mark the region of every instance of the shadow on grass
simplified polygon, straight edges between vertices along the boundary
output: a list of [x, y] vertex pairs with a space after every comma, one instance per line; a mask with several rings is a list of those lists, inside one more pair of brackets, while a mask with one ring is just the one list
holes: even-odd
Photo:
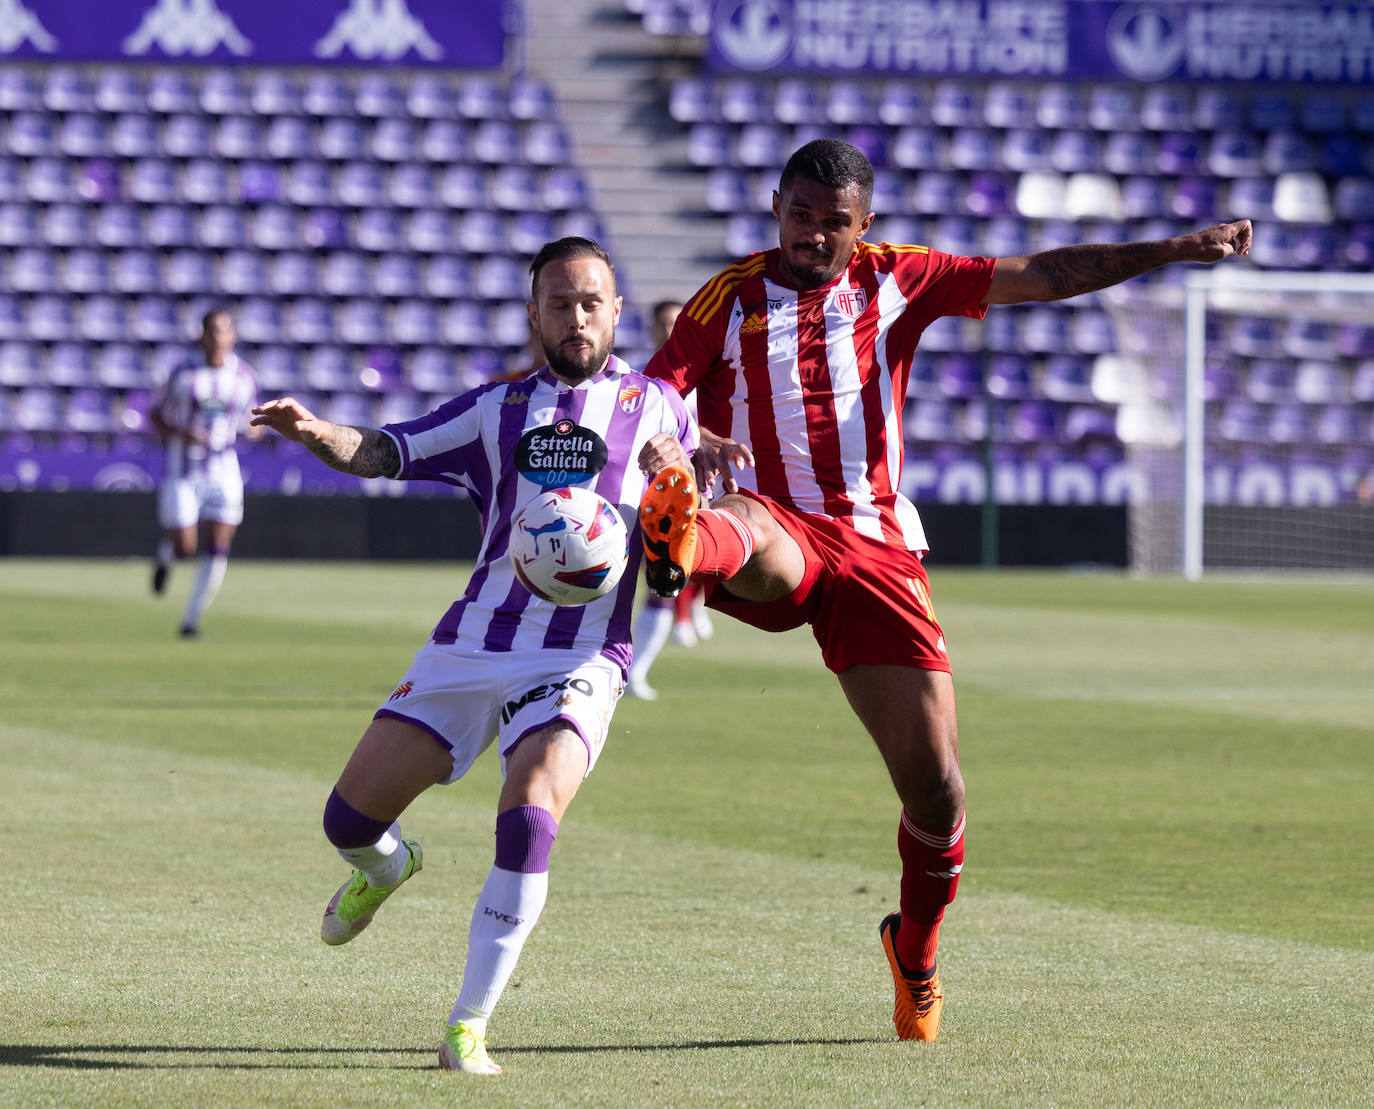
[[[48, 1067], [74, 1069], [111, 1070], [125, 1069], [328, 1070], [357, 1068], [406, 1070], [434, 1068], [434, 1062], [397, 1063], [384, 1067], [349, 1060], [362, 1056], [435, 1056], [438, 1048], [381, 1048], [281, 1047], [133, 1044], [53, 1045], [0, 1045], [0, 1067]], [[501, 1046], [493, 1050], [498, 1056], [521, 1055], [647, 1052], [806, 1046], [828, 1046], [897, 1043], [889, 1038], [740, 1039], [651, 1044]], [[219, 1062], [201, 1061], [178, 1058], [190, 1055], [219, 1056]], [[120, 1059], [107, 1056], [168, 1056], [164, 1059]], [[319, 1056], [320, 1061], [291, 1061], [302, 1056]], [[246, 1057], [267, 1056], [271, 1062], [252, 1062]]]

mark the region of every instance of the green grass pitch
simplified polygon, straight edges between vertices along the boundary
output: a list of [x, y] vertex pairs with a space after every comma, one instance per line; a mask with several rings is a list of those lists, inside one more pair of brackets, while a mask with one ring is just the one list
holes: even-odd
[[426, 845], [426, 867], [355, 944], [332, 950], [318, 941], [319, 913], [346, 873], [318, 828], [322, 803], [357, 737], [463, 579], [460, 566], [234, 563], [198, 643], [174, 635], [190, 572], [181, 566], [165, 599], [150, 596], [144, 562], [0, 561], [0, 830], [4, 867], [0, 963], [0, 1105], [13, 1106], [649, 1105], [653, 1106], [1369, 1105], [1374, 1079], [1374, 587], [1367, 583], [1133, 581], [1121, 576], [932, 570], [935, 598], [955, 662], [968, 799], [968, 867], [943, 931], [944, 1032], [936, 1045], [893, 1040], [890, 982], [875, 928], [896, 897], [896, 802], [879, 761], [805, 632], [771, 638], [717, 617], [717, 638], [691, 651], [669, 646], [652, 675], [659, 702], [622, 702], [602, 761], [569, 812], [555, 849], [549, 904], [491, 1026], [491, 1050], [508, 1074], [477, 1080], [433, 1070], [440, 1029], [461, 975], [469, 908], [490, 864], [497, 767], [489, 754], [466, 781], [420, 798], [404, 825]]

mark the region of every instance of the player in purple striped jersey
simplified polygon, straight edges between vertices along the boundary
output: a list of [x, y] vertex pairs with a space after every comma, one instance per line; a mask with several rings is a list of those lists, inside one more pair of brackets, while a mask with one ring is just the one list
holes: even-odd
[[[184, 639], [198, 636], [199, 619], [217, 593], [225, 575], [230, 546], [243, 517], [243, 482], [234, 443], [258, 398], [256, 379], [251, 368], [235, 354], [236, 332], [230, 313], [216, 309], [204, 315], [199, 345], [205, 357], [175, 368], [163, 387], [150, 415], [164, 442], [165, 471], [158, 498], [158, 515], [164, 534], [158, 546], [152, 579], [153, 592], [162, 594], [174, 559], [199, 556], [197, 572], [179, 630]], [[249, 436], [257, 439], [262, 431], [249, 427]]]
[[504, 781], [497, 806], [495, 862], [473, 910], [463, 982], [440, 1047], [441, 1066], [471, 1073], [499, 1073], [485, 1051], [486, 1024], [546, 899], [549, 852], [567, 807], [601, 751], [631, 658], [630, 621], [641, 551], [631, 543], [631, 563], [615, 591], [583, 607], [558, 607], [537, 599], [519, 584], [507, 556], [510, 523], [521, 505], [546, 488], [575, 484], [593, 489], [633, 521], [648, 480], [635, 461], [650, 438], [665, 432], [695, 452], [697, 431], [681, 399], [610, 354], [621, 305], [609, 256], [589, 239], [569, 238], [545, 245], [532, 264], [530, 316], [549, 364], [521, 381], [487, 383], [417, 419], [376, 429], [345, 427], [319, 420], [290, 397], [256, 407], [254, 420], [301, 444], [334, 469], [360, 476], [438, 480], [466, 489], [481, 513], [482, 537], [476, 566], [461, 597], [448, 608], [389, 699], [377, 710], [325, 806], [326, 836], [356, 869], [326, 910], [321, 935], [329, 943], [345, 943], [366, 927], [380, 903], [422, 866], [419, 844], [402, 838], [397, 820], [412, 800], [431, 785], [459, 779], [495, 739]]

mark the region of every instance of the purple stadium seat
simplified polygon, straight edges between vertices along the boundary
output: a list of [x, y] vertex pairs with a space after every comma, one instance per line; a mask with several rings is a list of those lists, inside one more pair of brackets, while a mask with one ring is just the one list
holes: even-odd
[[308, 353], [300, 366], [305, 387], [323, 392], [346, 391], [355, 391], [360, 387], [352, 353], [344, 347], [320, 344]]
[[1192, 105], [1189, 92], [1179, 85], [1154, 84], [1146, 87], [1142, 95], [1139, 113], [1140, 124], [1151, 131], [1190, 131], [1194, 129]]
[[[1284, 353], [1298, 360], [1311, 359], [1326, 361], [1334, 359], [1337, 355], [1335, 326], [1325, 320], [1306, 318], [1293, 318], [1284, 326], [1280, 342]], [[1320, 397], [1309, 402], [1316, 403], [1326, 401], [1327, 397]], [[1306, 399], [1299, 394], [1299, 399]]]
[[272, 300], [260, 297], [250, 297], [242, 302], [237, 322], [238, 333], [246, 342], [254, 345], [281, 342], [286, 338], [279, 306]]
[[111, 152], [123, 158], [143, 158], [157, 155], [161, 150], [158, 127], [153, 117], [142, 114], [122, 114], [115, 119], [108, 133], [108, 139]]
[[939, 126], [949, 128], [978, 128], [984, 124], [984, 114], [974, 84], [951, 80], [938, 82], [932, 93], [929, 109], [930, 120]]
[[505, 231], [504, 223], [496, 213], [482, 209], [473, 209], [464, 213], [458, 222], [457, 233], [458, 247], [471, 254], [488, 254], [499, 250], [504, 239]]
[[983, 121], [990, 127], [1005, 130], [1017, 128], [1030, 128], [1035, 126], [1035, 105], [1029, 90], [1023, 86], [1007, 82], [994, 82], [988, 86], [984, 98], [982, 110]]
[[281, 161], [292, 161], [316, 157], [318, 141], [317, 127], [307, 118], [283, 115], [272, 119], [263, 138], [263, 151], [268, 157]]
[[1322, 407], [1315, 414], [1312, 424], [1313, 437], [1321, 444], [1337, 446], [1361, 442], [1361, 431], [1359, 415], [1356, 409], [1346, 404], [1334, 404]]
[[97, 72], [92, 96], [96, 109], [109, 115], [143, 111], [146, 104], [146, 89], [142, 76], [129, 69], [111, 66], [102, 68]]
[[816, 123], [822, 114], [814, 82], [795, 79], [783, 79], [777, 83], [768, 114], [778, 122], [787, 125], [794, 125]]
[[[248, 236], [243, 215], [238, 208], [226, 206], [211, 206], [203, 210], [196, 222], [195, 235], [200, 245], [213, 249], [226, 250], [247, 247]], [[181, 209], [171, 209], [180, 213]]]
[[425, 262], [422, 271], [422, 282], [424, 290], [430, 297], [446, 300], [464, 298], [472, 295], [474, 288], [470, 269], [465, 259], [452, 255], [440, 255]]
[[84, 158], [103, 154], [108, 146], [108, 136], [105, 121], [99, 116], [87, 113], [78, 113], [69, 116], [64, 120], [58, 133], [57, 142], [58, 150], [67, 157]]
[[1245, 383], [1245, 394], [1248, 399], [1259, 404], [1272, 404], [1288, 402], [1294, 399], [1293, 383], [1294, 371], [1291, 362], [1282, 359], [1260, 358], [1251, 362]]
[[748, 76], [722, 80], [717, 86], [718, 104], [718, 117], [724, 121], [737, 124], [750, 123], [773, 123], [772, 101], [761, 84]]
[[1216, 193], [1210, 180], [1202, 177], [1185, 177], [1178, 181], [1169, 197], [1168, 204], [1169, 214], [1190, 222], [1203, 221], [1216, 218], [1219, 214]]
[[873, 194], [870, 206], [878, 215], [886, 216], [902, 212], [905, 207], [905, 175], [885, 170], [876, 170], [874, 178]]
[[1257, 176], [1264, 172], [1262, 162], [1262, 148], [1255, 136], [1247, 132], [1231, 131], [1214, 133], [1207, 148], [1205, 160], [1206, 169], [1213, 175], [1232, 178]]
[[64, 388], [86, 388], [100, 384], [96, 375], [91, 347], [79, 342], [59, 342], [53, 346], [49, 356], [46, 378], [48, 384]]
[[20, 112], [11, 117], [7, 135], [9, 152], [20, 157], [31, 158], [49, 157], [59, 153], [52, 118], [37, 112]]
[[64, 406], [60, 394], [55, 390], [43, 385], [34, 385], [20, 389], [14, 399], [12, 413], [12, 422], [17, 429], [32, 432], [53, 432], [61, 430], [65, 424]]
[[368, 157], [365, 128], [355, 119], [332, 116], [323, 121], [317, 136], [318, 152], [323, 158], [333, 161], [359, 161]]
[[1126, 132], [1137, 128], [1139, 119], [1139, 107], [1136, 95], [1130, 88], [1122, 85], [1100, 85], [1092, 88], [1089, 94], [1087, 113], [1087, 123], [1094, 129], [1103, 132]]
[[71, 293], [84, 294], [100, 292], [109, 288], [111, 283], [106, 253], [92, 249], [78, 249], [69, 252], [64, 259], [62, 270], [62, 288]]
[[427, 393], [458, 392], [460, 387], [453, 357], [444, 349], [436, 346], [426, 346], [415, 351], [408, 360], [406, 377], [413, 388]]
[[1350, 358], [1374, 358], [1374, 324], [1362, 321], [1349, 321], [1340, 326], [1336, 339], [1336, 350], [1340, 356]]
[[1159, 136], [1159, 142], [1156, 158], [1156, 166], [1159, 171], [1169, 175], [1189, 175], [1201, 172], [1203, 159], [1201, 145], [1197, 136], [1189, 132], [1169, 131]]
[[922, 399], [907, 406], [903, 416], [903, 433], [906, 440], [918, 443], [954, 442], [961, 438], [957, 423], [956, 407], [948, 402], [932, 399]]
[[468, 127], [463, 123], [452, 120], [434, 120], [425, 125], [419, 141], [418, 153], [422, 160], [450, 165], [466, 162], [471, 156], [471, 139]]
[[956, 176], [935, 170], [929, 170], [917, 173], [913, 182], [907, 208], [912, 212], [927, 215], [943, 215], [959, 210], [962, 205], [962, 189]]
[[270, 344], [257, 349], [253, 359], [253, 366], [258, 378], [261, 394], [265, 397], [277, 396], [289, 394], [302, 387], [304, 382], [295, 352], [291, 346]]
[[1216, 85], [1206, 85], [1198, 89], [1191, 115], [1191, 125], [1197, 131], [1236, 131], [1246, 128], [1248, 123], [1244, 100], [1234, 86]]
[[1289, 444], [1305, 442], [1311, 437], [1306, 410], [1301, 404], [1285, 403], [1274, 406], [1269, 416], [1268, 433], [1269, 440], [1274, 443]]
[[1264, 410], [1252, 401], [1240, 398], [1224, 403], [1216, 420], [1216, 435], [1224, 441], [1235, 443], [1262, 443], [1268, 441], [1268, 428]]
[[376, 406], [373, 398], [365, 394], [354, 392], [334, 392], [325, 398], [323, 409], [326, 419], [342, 425], [371, 427], [376, 425]]
[[512, 258], [502, 255], [494, 255], [479, 262], [474, 271], [474, 290], [479, 297], [488, 300], [504, 300], [523, 299], [529, 294], [528, 277], [524, 266]]
[[996, 169], [1000, 167], [997, 137], [991, 132], [982, 128], [967, 127], [956, 130], [951, 138], [948, 149], [948, 159], [952, 168], [968, 171]]
[[159, 152], [167, 157], [184, 159], [208, 156], [213, 153], [212, 144], [214, 134], [207, 126], [205, 118], [200, 115], [181, 114], [169, 117], [161, 126], [159, 137]]
[[43, 84], [42, 97], [43, 106], [52, 112], [65, 113], [86, 112], [94, 109], [94, 90], [91, 80], [85, 72], [63, 66], [48, 70]]
[[[536, 254], [546, 242], [552, 241], [555, 237], [552, 216], [543, 212], [532, 211], [517, 213], [510, 222], [509, 229], [510, 247], [517, 252], [532, 256]], [[622, 314], [622, 320], [619, 330], [623, 331], [627, 325], [626, 316], [630, 310], [628, 306]]]
[[118, 254], [112, 268], [112, 282], [114, 290], [125, 295], [138, 295], [159, 291], [162, 286], [161, 272], [157, 257], [149, 252], [141, 250], [126, 250]]
[[1238, 178], [1232, 182], [1227, 195], [1227, 205], [1229, 211], [1257, 220], [1273, 219], [1274, 215], [1273, 210], [1273, 178], [1265, 176]]
[[435, 171], [429, 167], [412, 163], [398, 165], [387, 176], [384, 189], [386, 201], [394, 207], [407, 208], [432, 208], [438, 204], [438, 194], [435, 182]]
[[440, 317], [441, 339], [446, 343], [459, 346], [486, 346], [490, 341], [488, 325], [489, 319], [487, 311], [475, 301], [458, 301], [445, 308]]
[[216, 154], [223, 158], [238, 161], [263, 157], [266, 153], [263, 132], [257, 120], [251, 117], [237, 116], [226, 116], [221, 119], [214, 131], [213, 148]]
[[44, 295], [33, 298], [29, 303], [25, 313], [29, 336], [47, 343], [70, 339], [75, 333], [76, 321], [71, 302], [63, 296]]
[[1340, 259], [1342, 266], [1354, 269], [1367, 269], [1374, 268], [1374, 221], [1363, 221], [1351, 225], [1347, 228], [1345, 238], [1340, 251]]
[[382, 168], [372, 162], [358, 161], [345, 164], [335, 172], [333, 190], [338, 202], [351, 208], [380, 208], [387, 204]]
[[451, 119], [457, 109], [456, 95], [452, 86], [446, 78], [431, 74], [421, 74], [412, 78], [406, 88], [406, 113], [413, 118], [430, 120]]
[[1153, 140], [1138, 131], [1119, 131], [1108, 134], [1102, 152], [1102, 169], [1118, 175], [1139, 175], [1152, 174], [1158, 170]]
[[0, 343], [0, 386], [16, 388], [32, 385], [44, 384], [45, 380], [40, 349], [35, 344], [11, 340]]
[[1076, 353], [1090, 355], [1109, 353], [1115, 350], [1117, 345], [1115, 329], [1108, 313], [1094, 307], [1081, 305], [1072, 310], [1068, 331], [1070, 348]]
[[58, 247], [79, 247], [88, 245], [92, 237], [91, 221], [86, 210], [78, 206], [66, 204], [54, 204], [48, 208], [40, 223], [40, 235], [48, 245]]
[[872, 122], [876, 117], [876, 104], [868, 86], [858, 82], [840, 79], [832, 82], [826, 94], [822, 113], [824, 120], [834, 124], [846, 125]]
[[286, 174], [283, 195], [286, 201], [299, 207], [312, 207], [328, 205], [334, 201], [332, 176], [326, 163], [311, 161], [299, 161], [291, 164]]
[[450, 253], [458, 248], [452, 218], [447, 212], [431, 209], [422, 209], [413, 212], [404, 220], [404, 239], [408, 248], [422, 254], [435, 254]]
[[939, 367], [937, 359], [933, 356], [918, 350], [913, 358], [907, 382], [906, 397], [909, 401], [925, 399], [939, 399], [942, 395], [939, 388]]
[[354, 114], [354, 98], [343, 80], [331, 72], [315, 69], [306, 77], [302, 95], [302, 106], [308, 115], [323, 117], [348, 117]]
[[191, 296], [206, 295], [216, 291], [216, 284], [210, 258], [204, 251], [181, 249], [173, 252], [167, 257], [161, 268], [161, 284], [167, 293], [179, 296]]
[[553, 90], [546, 82], [517, 74], [511, 81], [508, 100], [510, 114], [513, 119], [528, 121], [546, 120], [554, 118], [558, 112], [558, 104]]
[[267, 69], [256, 72], [251, 78], [250, 104], [252, 113], [262, 116], [292, 116], [304, 111], [302, 91], [296, 78], [285, 70]]
[[1089, 404], [1078, 404], [1069, 408], [1064, 416], [1062, 436], [1065, 441], [1074, 444], [1081, 444], [1087, 441], [1105, 440], [1116, 441], [1115, 419], [1113, 415], [1103, 408]]
[[1296, 130], [1298, 126], [1297, 114], [1291, 101], [1286, 93], [1277, 91], [1271, 92], [1261, 91], [1251, 98], [1248, 109], [1248, 122], [1251, 129], [1264, 133], [1276, 131], [1289, 131]]
[[1350, 391], [1346, 373], [1338, 363], [1321, 358], [1306, 358], [1299, 363], [1294, 376], [1294, 393], [1298, 401], [1311, 405], [1344, 404], [1350, 400]]
[[38, 109], [42, 107], [42, 97], [41, 88], [33, 71], [26, 68], [11, 66], [0, 67], [0, 111], [15, 112]]
[[1061, 131], [1052, 139], [1049, 151], [1049, 167], [1062, 173], [1089, 172], [1102, 172], [1104, 165], [1101, 139], [1094, 133], [1086, 130], [1077, 129]]
[[1269, 359], [1278, 357], [1282, 352], [1279, 326], [1271, 316], [1238, 316], [1229, 331], [1229, 348], [1236, 353], [1250, 358]]
[[365, 256], [349, 251], [337, 251], [326, 258], [320, 274], [320, 284], [324, 293], [338, 298], [365, 296], [372, 288], [372, 279]]
[[971, 215], [984, 219], [1007, 215], [1012, 209], [1011, 187], [1005, 174], [992, 172], [976, 172], [971, 175], [963, 196], [963, 209]]
[[[931, 122], [929, 103], [924, 91], [909, 81], [893, 80], [884, 83], [878, 98], [876, 111], [878, 121], [890, 127], [899, 128], [910, 126], [928, 126]], [[808, 82], [796, 81], [798, 89], [795, 95], [802, 101], [811, 87]], [[792, 122], [814, 122], [818, 118], [813, 112], [810, 119], [798, 119]]]
[[1024, 129], [1014, 129], [1007, 131], [1002, 140], [998, 154], [999, 162], [1012, 172], [1043, 171], [1051, 168], [1049, 139], [1038, 130]]
[[202, 78], [199, 93], [199, 102], [201, 110], [213, 116], [248, 116], [254, 112], [250, 87], [238, 71], [230, 67], [218, 67], [206, 70]]
[[512, 212], [539, 209], [538, 179], [534, 171], [524, 166], [511, 165], [497, 168], [490, 176], [490, 199], [499, 209]]
[[283, 205], [269, 204], [258, 208], [252, 220], [250, 239], [252, 245], [262, 250], [271, 251], [294, 250], [306, 245], [299, 222], [296, 209]]
[[1310, 138], [1297, 131], [1287, 130], [1277, 130], [1267, 134], [1261, 156], [1264, 172], [1276, 175], [1288, 172], [1314, 172], [1318, 167], [1316, 147]]
[[0, 162], [0, 202], [7, 203], [22, 202], [27, 196], [24, 186], [24, 176], [21, 172], [20, 164], [14, 159], [2, 158]]
[[249, 296], [262, 293], [267, 287], [267, 272], [263, 256], [255, 250], [237, 249], [226, 252], [218, 267], [218, 290], [235, 297]]
[[1318, 152], [1318, 171], [1330, 177], [1365, 176], [1374, 172], [1374, 145], [1351, 133], [1337, 133], [1321, 136]]
[[392, 341], [403, 345], [418, 346], [433, 344], [440, 341], [439, 314], [430, 302], [421, 300], [405, 300], [398, 305], [392, 315], [390, 332]]
[[[93, 231], [96, 242], [102, 246], [117, 248], [145, 245], [142, 223], [137, 209], [129, 205], [117, 204], [108, 204], [98, 210]], [[3, 235], [4, 209], [0, 209], [0, 243], [6, 242]], [[29, 223], [25, 214], [25, 226]]]
[[[305, 297], [296, 300], [284, 313], [283, 334], [291, 342], [312, 346], [333, 342], [336, 338], [334, 314], [328, 302], [311, 297]], [[334, 384], [325, 384], [312, 380], [307, 372], [307, 382], [314, 388], [336, 388]]]
[[45, 204], [60, 203], [77, 200], [80, 196], [75, 175], [70, 164], [59, 159], [39, 158], [30, 164], [25, 181], [25, 191], [30, 199]]
[[1332, 269], [1337, 265], [1345, 238], [1343, 229], [1330, 225], [1310, 225], [1301, 227], [1292, 256], [1299, 266], [1320, 269]]
[[1046, 398], [1057, 402], [1078, 403], [1088, 403], [1096, 399], [1092, 388], [1093, 364], [1092, 359], [1071, 355], [1061, 355], [1047, 357], [1043, 367], [1040, 386], [1041, 391]]
[[139, 299], [134, 306], [130, 323], [130, 329], [134, 337], [145, 343], [174, 343], [187, 337], [182, 327], [176, 304], [171, 299], [160, 296], [144, 296]]
[[980, 337], [983, 349], [990, 352], [1023, 353], [1018, 332], [1022, 308], [1000, 308], [994, 312], [990, 312], [981, 329]]
[[113, 389], [128, 389], [146, 385], [149, 381], [149, 376], [139, 349], [133, 345], [125, 343], [113, 343], [103, 345], [95, 356], [94, 365], [95, 378], [102, 387]]
[[507, 118], [507, 97], [505, 89], [498, 81], [483, 75], [472, 75], [465, 78], [459, 87], [457, 98], [457, 107], [461, 115], [470, 120], [497, 120]]
[[1335, 215], [1341, 220], [1358, 221], [1367, 221], [1374, 220], [1374, 181], [1366, 176], [1347, 176], [1339, 179], [1336, 184], [1333, 196], [1333, 207]]
[[1033, 392], [1029, 359], [1016, 354], [1008, 353], [995, 356], [988, 362], [985, 384], [988, 394], [1000, 400], [1021, 399], [1031, 396]]
[[105, 391], [90, 386], [74, 389], [68, 398], [66, 408], [66, 426], [68, 430], [80, 433], [108, 433], [118, 430], [119, 426], [114, 409], [115, 398]]
[[92, 203], [103, 204], [120, 200], [122, 195], [122, 187], [118, 167], [111, 160], [103, 158], [92, 158], [83, 163], [76, 184], [77, 193], [83, 199]]
[[1040, 85], [1035, 100], [1035, 120], [1040, 127], [1049, 130], [1070, 130], [1081, 129], [1087, 126], [1087, 106], [1082, 86], [1054, 83]]
[[149, 78], [146, 96], [148, 109], [162, 115], [199, 112], [200, 108], [197, 91], [193, 83], [184, 72], [175, 68], [163, 68], [152, 73]]
[[697, 122], [690, 126], [687, 137], [686, 154], [689, 164], [706, 169], [732, 164], [733, 137], [731, 129], [715, 123]]
[[383, 253], [401, 249], [405, 246], [401, 219], [394, 210], [383, 208], [370, 208], [362, 211], [357, 215], [354, 225], [353, 236], [357, 246], [363, 250], [375, 253]]
[[24, 248], [15, 252], [10, 259], [7, 286], [12, 291], [26, 294], [53, 293], [61, 290], [62, 285], [53, 253], [45, 249], [35, 248]]
[[337, 312], [338, 334], [346, 343], [362, 346], [387, 342], [387, 323], [382, 305], [373, 299], [348, 300]]
[[133, 200], [149, 205], [168, 203], [177, 199], [177, 177], [173, 164], [160, 158], [140, 159], [130, 167], [126, 180], [127, 195]]
[[1028, 400], [1015, 405], [1012, 411], [1009, 429], [1014, 440], [1025, 443], [1052, 444], [1060, 441], [1062, 431], [1060, 412], [1052, 403], [1040, 400]]
[[124, 302], [117, 297], [89, 297], [81, 307], [81, 324], [74, 333], [68, 333], [62, 338], [70, 338], [72, 334], [78, 334], [89, 342], [123, 342], [133, 336], [129, 330], [128, 314], [124, 310]]
[[0, 340], [27, 339], [27, 328], [22, 301], [16, 297], [0, 294]]
[[313, 296], [320, 292], [314, 259], [308, 254], [295, 251], [286, 251], [275, 256], [268, 264], [267, 287], [273, 294], [290, 297]]
[[894, 165], [907, 170], [930, 170], [948, 168], [938, 132], [926, 127], [904, 126], [897, 131], [891, 144], [890, 157]]
[[983, 226], [980, 253], [987, 257], [1014, 257], [1029, 253], [1031, 248], [1029, 234], [1024, 221], [1016, 217], [1004, 216], [988, 220]]
[[369, 72], [360, 77], [354, 97], [355, 109], [360, 116], [374, 118], [403, 117], [407, 115], [405, 91], [399, 82], [389, 74], [382, 72]]
[[1061, 307], [1037, 306], [1026, 310], [1020, 331], [1023, 349], [1033, 353], [1053, 354], [1069, 352], [1072, 348], [1069, 338], [1068, 318], [1072, 310]]
[[742, 256], [766, 249], [776, 243], [773, 221], [769, 218], [749, 213], [736, 213], [727, 217], [722, 247], [728, 255]]
[[[544, 210], [556, 212], [587, 208], [592, 204], [590, 192], [580, 171], [574, 166], [552, 167], [546, 171], [540, 185], [537, 207]], [[710, 189], [708, 177], [708, 194]]]
[[[490, 330], [493, 343], [512, 349], [521, 349], [527, 343], [530, 331], [527, 313], [524, 302], [508, 301], [498, 306], [491, 319]], [[617, 329], [617, 339], [628, 346], [634, 339], [631, 327], [627, 326], [624, 331]]]
[[410, 298], [423, 295], [420, 276], [420, 267], [415, 257], [408, 253], [383, 255], [372, 265], [371, 280], [377, 295], [390, 299]]
[[717, 108], [714, 82], [707, 78], [693, 75], [680, 77], [675, 80], [669, 90], [668, 111], [672, 119], [679, 123], [687, 124], [716, 121], [720, 118]]
[[1351, 396], [1353, 400], [1362, 403], [1369, 403], [1374, 402], [1374, 358], [1363, 358], [1355, 365], [1351, 380]]
[[568, 132], [561, 126], [537, 122], [525, 124], [519, 139], [520, 157], [530, 165], [547, 166], [566, 164], [574, 159], [573, 144]]
[[240, 165], [238, 175], [238, 188], [239, 198], [246, 204], [275, 204], [281, 200], [283, 192], [281, 178], [277, 168], [273, 163], [258, 161], [246, 161]]
[[967, 399], [981, 396], [983, 391], [983, 374], [979, 359], [975, 356], [962, 353], [953, 353], [940, 360], [939, 367], [938, 387], [942, 396], [949, 399]]
[[857, 124], [848, 128], [845, 138], [865, 155], [871, 164], [880, 169], [889, 165], [888, 142], [888, 129], [865, 124]]
[[373, 157], [385, 163], [401, 163], [414, 158], [419, 146], [421, 132], [418, 126], [408, 119], [385, 118], [377, 121], [372, 134], [370, 149]]

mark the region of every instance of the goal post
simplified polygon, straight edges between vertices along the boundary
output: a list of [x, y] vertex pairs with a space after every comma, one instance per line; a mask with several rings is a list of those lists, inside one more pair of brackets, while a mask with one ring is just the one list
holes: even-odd
[[1224, 265], [1189, 271], [1182, 282], [1118, 286], [1103, 297], [1117, 324], [1119, 353], [1100, 360], [1098, 370], [1116, 392], [1119, 430], [1133, 481], [1128, 515], [1132, 569], [1139, 573], [1180, 573], [1191, 581], [1213, 571], [1281, 570], [1374, 573], [1374, 274], [1260, 271], [1243, 266]]

